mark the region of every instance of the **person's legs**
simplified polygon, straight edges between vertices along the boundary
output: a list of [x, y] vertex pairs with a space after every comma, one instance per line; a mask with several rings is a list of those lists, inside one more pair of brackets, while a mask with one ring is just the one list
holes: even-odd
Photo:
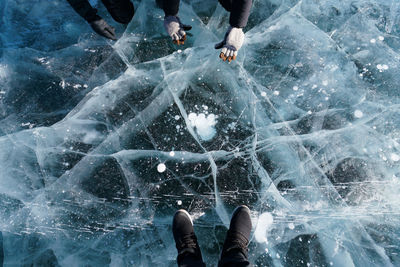
[[198, 246], [197, 238], [194, 232], [193, 223], [188, 212], [182, 209], [176, 212], [173, 219], [172, 229], [174, 238], [178, 252], [177, 260], [178, 266], [185, 267], [197, 266], [201, 267], [205, 266], [202, 257], [199, 245]]
[[229, 229], [227, 233], [225, 241], [223, 247], [220, 260], [218, 264], [219, 267], [235, 267], [250, 266], [248, 259], [248, 249], [249, 239], [252, 227], [249, 208], [245, 206], [240, 206], [236, 208], [232, 216]]
[[103, 3], [106, 7], [109, 13], [110, 13], [114, 20], [118, 22], [123, 24], [127, 24], [130, 22], [134, 15], [134, 7], [131, 1], [129, 0], [102, 0]]

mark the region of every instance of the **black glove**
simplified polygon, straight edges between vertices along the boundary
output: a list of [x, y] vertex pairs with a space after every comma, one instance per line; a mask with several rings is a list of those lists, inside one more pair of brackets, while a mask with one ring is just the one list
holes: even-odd
[[99, 19], [91, 22], [89, 23], [93, 30], [98, 34], [104, 37], [108, 38], [112, 40], [117, 40], [115, 33], [115, 29], [108, 24], [105, 20], [99, 17]]

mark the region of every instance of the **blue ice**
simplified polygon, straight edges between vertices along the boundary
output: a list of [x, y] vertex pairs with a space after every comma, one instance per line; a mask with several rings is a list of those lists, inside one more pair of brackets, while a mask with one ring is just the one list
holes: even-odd
[[208, 265], [216, 264], [231, 212], [238, 204], [246, 204], [251, 208], [254, 229], [250, 246], [250, 260], [257, 266], [400, 266], [400, 2], [396, 0], [255, 0], [246, 31], [246, 39], [236, 61], [229, 64], [220, 60], [212, 45], [223, 37], [228, 24], [228, 13], [214, 0], [182, 1], [180, 11], [182, 21], [193, 24], [192, 34], [183, 47], [176, 48], [163, 32], [163, 14], [152, 1], [135, 1], [136, 15], [126, 29], [112, 21], [100, 1], [91, 1], [116, 29], [120, 40], [114, 42], [98, 37], [64, 0], [36, 1], [0, 0], [0, 199], [0, 257], [7, 266], [175, 266], [176, 250], [171, 231], [171, 217], [176, 209], [185, 208], [192, 214], [204, 257]]

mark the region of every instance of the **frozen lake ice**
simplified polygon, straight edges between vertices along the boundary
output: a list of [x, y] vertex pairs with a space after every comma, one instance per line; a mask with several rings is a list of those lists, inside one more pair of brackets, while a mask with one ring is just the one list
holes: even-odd
[[254, 0], [244, 43], [236, 61], [229, 63], [221, 61], [212, 45], [222, 39], [228, 26], [229, 14], [214, 0], [181, 1], [180, 12], [181, 21], [192, 24], [193, 29], [184, 46], [176, 47], [164, 33], [162, 11], [150, 0], [134, 1], [137, 13], [126, 29], [112, 21], [100, 1], [93, 1], [102, 16], [116, 29], [119, 39], [116, 43], [97, 36], [64, 0], [1, 0], [0, 6], [0, 258], [6, 266], [175, 266], [176, 249], [171, 230], [172, 216], [177, 209], [186, 208], [192, 215], [204, 258], [208, 265], [216, 264], [231, 214], [236, 205], [247, 204], [252, 211], [253, 229], [249, 258], [257, 266], [400, 266], [400, 2], [396, 0]]

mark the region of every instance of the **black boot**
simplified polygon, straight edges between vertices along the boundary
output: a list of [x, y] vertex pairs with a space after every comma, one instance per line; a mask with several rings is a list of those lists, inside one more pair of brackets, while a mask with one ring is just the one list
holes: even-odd
[[194, 232], [193, 223], [188, 212], [182, 209], [176, 212], [173, 219], [173, 223], [172, 228], [177, 250], [178, 250], [178, 256], [177, 258], [178, 266], [206, 266], [203, 262], [201, 253], [200, 248], [197, 241], [197, 238]]
[[248, 259], [248, 247], [252, 226], [250, 215], [250, 211], [248, 207], [243, 205], [236, 208], [232, 216], [229, 229], [227, 233], [218, 267], [233, 266], [250, 266]]

